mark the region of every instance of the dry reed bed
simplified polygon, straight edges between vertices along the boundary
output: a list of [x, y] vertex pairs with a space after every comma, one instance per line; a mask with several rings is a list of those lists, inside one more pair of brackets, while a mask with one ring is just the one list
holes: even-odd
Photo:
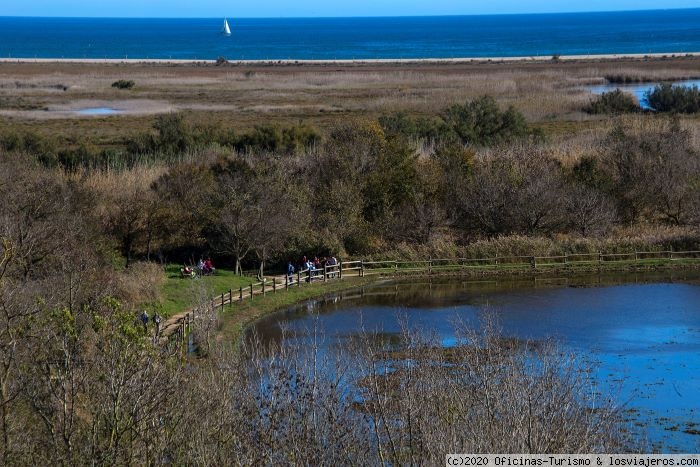
[[[659, 79], [680, 78], [697, 75], [700, 68], [700, 58], [677, 58], [670, 59], [549, 63], [407, 64], [264, 66], [126, 65], [108, 64], [30, 64], [0, 63], [0, 110], [5, 111], [5, 117], [0, 119], [0, 131], [16, 129], [77, 140], [87, 134], [96, 137], [99, 144], [114, 145], [150, 127], [154, 117], [125, 116], [106, 118], [84, 118], [63, 115], [54, 123], [45, 123], [45, 108], [68, 107], [80, 101], [91, 101], [118, 106], [127, 100], [160, 101], [164, 106], [137, 106], [141, 112], [154, 115], [165, 108], [187, 112], [187, 118], [196, 123], [233, 125], [241, 131], [261, 123], [303, 121], [323, 128], [333, 125], [339, 112], [346, 118], [371, 118], [396, 111], [428, 115], [437, 113], [447, 106], [486, 94], [492, 95], [503, 105], [514, 105], [532, 122], [544, 124], [547, 131], [570, 134], [588, 130], [591, 125], [602, 125], [599, 118], [580, 112], [591, 97], [584, 85], [604, 83], [607, 75], [621, 75]], [[132, 79], [137, 85], [131, 92], [111, 89], [111, 83], [120, 79]], [[572, 123], [563, 127], [557, 126], [557, 122]], [[64, 125], [65, 117], [76, 121]]]

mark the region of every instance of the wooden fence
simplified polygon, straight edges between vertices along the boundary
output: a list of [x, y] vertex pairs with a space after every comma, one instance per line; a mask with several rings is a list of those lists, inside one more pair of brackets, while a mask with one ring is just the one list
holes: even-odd
[[[363, 277], [373, 275], [395, 275], [406, 273], [436, 274], [450, 272], [458, 272], [463, 270], [504, 271], [532, 270], [580, 265], [599, 265], [612, 263], [627, 264], [666, 264], [679, 261], [692, 262], [700, 261], [700, 251], [654, 251], [638, 252], [626, 253], [586, 253], [555, 256], [501, 256], [490, 258], [465, 258], [414, 260], [373, 260], [339, 261], [338, 265], [328, 265], [318, 269], [303, 269], [291, 275], [275, 276], [266, 280], [228, 291], [214, 297], [208, 305], [216, 311], [225, 311], [226, 307], [233, 308], [234, 304], [272, 293], [276, 293], [318, 282], [326, 282], [330, 280], [341, 280], [347, 277]], [[159, 333], [162, 341], [171, 340], [184, 347], [191, 343], [191, 332], [195, 321], [203, 316], [197, 308], [193, 308], [167, 324]]]

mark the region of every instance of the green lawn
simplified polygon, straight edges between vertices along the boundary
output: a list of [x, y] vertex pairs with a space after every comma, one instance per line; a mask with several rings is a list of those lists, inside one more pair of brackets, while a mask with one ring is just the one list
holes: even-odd
[[217, 269], [215, 275], [201, 277], [194, 279], [181, 277], [179, 265], [169, 265], [166, 269], [166, 279], [161, 288], [161, 313], [166, 317], [185, 310], [200, 302], [222, 293], [227, 292], [231, 289], [236, 290], [241, 286], [245, 287], [254, 282], [256, 278], [236, 276], [232, 271]]

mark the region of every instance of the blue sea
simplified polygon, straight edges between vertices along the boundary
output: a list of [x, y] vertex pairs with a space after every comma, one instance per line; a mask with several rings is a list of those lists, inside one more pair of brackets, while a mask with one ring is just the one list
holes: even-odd
[[694, 9], [599, 13], [467, 16], [425, 17], [245, 19], [229, 18], [233, 34], [228, 38], [220, 34], [224, 18], [200, 19], [117, 19], [0, 17], [0, 58], [52, 58], [207, 59], [225, 58], [230, 60], [327, 59], [392, 59], [530, 56], [651, 53], [679, 53], [700, 52], [700, 8]]

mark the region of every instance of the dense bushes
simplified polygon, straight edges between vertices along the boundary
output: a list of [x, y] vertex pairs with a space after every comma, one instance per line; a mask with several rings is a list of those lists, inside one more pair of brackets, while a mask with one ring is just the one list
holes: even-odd
[[488, 146], [528, 139], [541, 140], [543, 136], [540, 132], [529, 127], [523, 115], [512, 106], [503, 111], [499, 107], [496, 101], [492, 97], [485, 96], [462, 104], [455, 104], [443, 110], [439, 117], [425, 118], [427, 117], [411, 118], [402, 113], [381, 117], [380, 122], [385, 131], [389, 134], [399, 134], [415, 139], [449, 141], [454, 141], [465, 145]]
[[248, 132], [237, 135], [233, 130], [219, 127], [203, 126], [192, 126], [179, 114], [173, 113], [159, 116], [153, 126], [154, 132], [141, 135], [127, 143], [128, 152], [134, 154], [155, 154], [174, 155], [209, 146], [215, 144], [242, 152], [253, 151], [266, 151], [292, 154], [305, 151], [319, 142], [320, 136], [317, 131], [308, 125], [300, 124], [295, 126], [281, 127], [274, 125], [260, 125]]
[[375, 255], [400, 248], [420, 254], [424, 246], [437, 245], [448, 253], [485, 238], [523, 236], [544, 238], [556, 235], [591, 238], [605, 237], [620, 228], [642, 224], [684, 226], [696, 225], [699, 219], [700, 169], [698, 154], [688, 133], [675, 122], [633, 129], [620, 125], [608, 134], [600, 152], [581, 159], [571, 167], [563, 166], [542, 146], [529, 143], [496, 147], [475, 153], [454, 142], [438, 143], [430, 154], [418, 155], [407, 136], [385, 133], [377, 123], [339, 126], [330, 132], [325, 142], [303, 157], [290, 158], [272, 153], [221, 154], [192, 163], [173, 164], [144, 192], [135, 197], [149, 202], [127, 203], [117, 211], [135, 216], [128, 225], [138, 230], [109, 231], [122, 246], [128, 233], [130, 243], [121, 250], [137, 256], [158, 250], [167, 255], [179, 251], [208, 251], [239, 265], [279, 264], [304, 254]]
[[[277, 265], [304, 254], [373, 255], [396, 249], [419, 252], [438, 245], [448, 254], [481, 239], [516, 236], [548, 237], [558, 235], [578, 237], [605, 237], [629, 226], [649, 225], [696, 226], [700, 220], [700, 159], [692, 137], [678, 122], [658, 120], [614, 127], [589, 153], [564, 166], [551, 145], [532, 141], [532, 133], [514, 112], [502, 112], [485, 99], [446, 110], [442, 117], [414, 118], [399, 113], [373, 121], [336, 125], [321, 139], [310, 127], [261, 127], [240, 135], [228, 130], [193, 126], [178, 115], [161, 116], [144, 142], [145, 153], [113, 150], [97, 152], [84, 145], [69, 151], [43, 152], [46, 145], [35, 137], [5, 136], [3, 145], [14, 152], [33, 153], [45, 165], [85, 174], [94, 184], [91, 195], [101, 203], [100, 230], [125, 263], [158, 255], [173, 260], [189, 258], [194, 252], [217, 255], [219, 260], [244, 268]], [[113, 181], [85, 169], [121, 168], [110, 172]], [[141, 161], [161, 162], [146, 170]]]
[[653, 90], [647, 92], [646, 97], [650, 107], [659, 112], [690, 113], [697, 113], [700, 109], [700, 89], [696, 86], [691, 87], [687, 86], [666, 84], [657, 85]]
[[585, 107], [585, 111], [592, 114], [617, 114], [638, 112], [640, 107], [634, 96], [617, 89], [613, 91], [603, 93]]

